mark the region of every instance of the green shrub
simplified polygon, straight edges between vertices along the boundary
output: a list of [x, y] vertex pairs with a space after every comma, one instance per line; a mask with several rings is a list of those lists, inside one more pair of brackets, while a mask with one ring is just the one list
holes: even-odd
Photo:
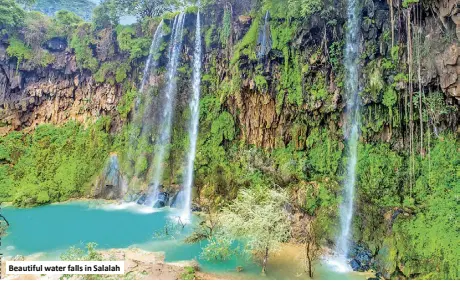
[[189, 266], [185, 267], [184, 266], [184, 271], [181, 275], [181, 279], [184, 280], [195, 280], [196, 278], [195, 273], [195, 269], [193, 267]]
[[27, 12], [25, 19], [24, 24], [25, 25], [22, 30], [24, 37], [25, 42], [30, 46], [35, 49], [39, 49], [44, 42], [49, 39], [49, 30], [52, 24], [51, 19], [47, 16], [37, 11]]
[[137, 95], [137, 92], [132, 90], [127, 92], [123, 95], [122, 99], [118, 105], [117, 110], [120, 115], [123, 119], [126, 119], [133, 106], [133, 102]]
[[27, 46], [24, 42], [14, 37], [9, 40], [9, 45], [6, 51], [9, 56], [11, 57], [15, 57], [17, 60], [17, 68], [18, 70], [20, 64], [25, 60], [29, 60], [33, 57], [33, 53], [31, 48]]
[[226, 47], [231, 34], [231, 15], [229, 10], [228, 12], [227, 8], [224, 12], [224, 14], [222, 22], [222, 26], [220, 30], [220, 41], [223, 47]]
[[99, 64], [98, 60], [94, 57], [93, 53], [92, 44], [94, 44], [94, 38], [92, 32], [92, 28], [90, 24], [86, 23], [81, 23], [78, 27], [74, 32], [70, 43], [70, 47], [74, 50], [76, 57], [77, 63], [80, 68], [84, 68], [90, 70], [94, 73], [98, 70]]
[[233, 117], [230, 113], [226, 112], [222, 112], [214, 122], [212, 122], [211, 131], [211, 133], [213, 136], [214, 143], [218, 145], [222, 143], [225, 139], [226, 140], [230, 141], [234, 139], [235, 135], [235, 124], [233, 118]]
[[210, 49], [212, 44], [214, 41], [214, 37], [213, 37], [215, 29], [215, 25], [211, 25], [207, 30], [205, 34], [205, 41], [206, 49]]
[[131, 60], [143, 57], [148, 55], [150, 44], [150, 38], [137, 37], [135, 28], [131, 26], [123, 26], [119, 25], [116, 29], [117, 35], [117, 39], [120, 50], [128, 52]]
[[72, 35], [74, 31], [84, 20], [72, 12], [64, 10], [59, 10], [55, 15], [53, 19], [53, 23], [50, 27], [50, 37], [65, 37], [71, 39]]
[[15, 205], [21, 207], [38, 205], [62, 201], [72, 198], [81, 196], [88, 193], [88, 185], [96, 174], [103, 168], [110, 149], [110, 137], [107, 131], [107, 125], [108, 119], [102, 118], [84, 130], [83, 126], [73, 122], [66, 123], [62, 128], [51, 125], [39, 125], [34, 132], [28, 135], [19, 133], [11, 133], [0, 140], [0, 173], [3, 178], [0, 182], [5, 182], [7, 186], [0, 186], [0, 196], [9, 201], [13, 201]]
[[261, 19], [257, 18], [253, 20], [250, 28], [243, 38], [235, 47], [235, 51], [231, 60], [231, 64], [234, 64], [240, 60], [241, 55], [245, 55], [251, 60], [256, 60], [256, 45], [258, 36], [260, 20]]

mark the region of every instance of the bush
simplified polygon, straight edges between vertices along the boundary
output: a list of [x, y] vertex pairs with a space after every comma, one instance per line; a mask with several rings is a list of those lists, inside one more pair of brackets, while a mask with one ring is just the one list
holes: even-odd
[[128, 52], [131, 60], [143, 57], [148, 55], [150, 44], [150, 38], [144, 38], [142, 37], [136, 38], [136, 30], [131, 26], [123, 26], [119, 25], [116, 30], [117, 34], [117, 39], [119, 46], [120, 50]]
[[53, 20], [54, 22], [54, 28], [53, 30], [54, 32], [53, 36], [62, 36], [71, 37], [71, 36], [73, 32], [78, 26], [80, 24], [83, 22], [83, 19], [78, 16], [74, 13], [69, 11], [63, 10], [57, 12]]
[[92, 71], [94, 73], [96, 72], [99, 66], [99, 62], [93, 55], [92, 43], [94, 45], [94, 39], [92, 33], [92, 28], [90, 24], [86, 23], [81, 23], [78, 27], [74, 32], [70, 43], [70, 47], [74, 49], [78, 66]]
[[33, 53], [31, 48], [27, 46], [24, 42], [14, 37], [9, 40], [9, 45], [6, 51], [9, 56], [11, 57], [15, 57], [17, 60], [17, 68], [19, 68], [19, 65], [25, 60], [29, 60], [33, 57]]
[[96, 29], [101, 29], [109, 27], [118, 25], [119, 21], [119, 16], [116, 5], [115, 1], [111, 0], [105, 0], [94, 9], [93, 12], [92, 20], [94, 24]]
[[2, 175], [2, 182], [7, 185], [0, 188], [0, 196], [9, 201], [13, 201], [16, 206], [31, 206], [66, 200], [70, 198], [82, 196], [87, 193], [87, 186], [91, 181], [92, 177], [102, 169], [110, 148], [110, 138], [106, 128], [107, 120], [102, 118], [87, 129], [76, 123], [70, 122], [61, 127], [56, 127], [52, 125], [41, 125], [31, 134], [11, 133], [0, 140], [0, 175]]
[[7, 32], [11, 32], [17, 29], [23, 25], [25, 14], [24, 10], [19, 7], [14, 0], [0, 0], [0, 31], [5, 28]]
[[26, 14], [24, 23], [25, 25], [22, 31], [24, 35], [25, 42], [30, 46], [34, 48], [38, 48], [50, 37], [48, 32], [51, 24], [52, 24], [50, 18], [43, 14], [39, 12], [34, 11]]
[[120, 115], [123, 119], [126, 119], [133, 106], [134, 99], [136, 98], [137, 94], [137, 92], [132, 90], [131, 91], [127, 91], [123, 96], [117, 108], [117, 110]]

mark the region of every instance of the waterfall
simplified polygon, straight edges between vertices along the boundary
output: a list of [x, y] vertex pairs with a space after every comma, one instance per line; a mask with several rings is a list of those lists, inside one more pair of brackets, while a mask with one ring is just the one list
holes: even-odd
[[201, 37], [200, 14], [198, 10], [196, 23], [195, 46], [193, 64], [193, 79], [192, 83], [193, 91], [193, 95], [190, 104], [191, 118], [188, 130], [189, 136], [189, 149], [186, 160], [186, 167], [184, 181], [184, 204], [183, 217], [186, 221], [190, 218], [191, 210], [191, 197], [193, 182], [194, 160], [195, 160], [197, 139], [198, 135], [199, 117], [200, 86], [201, 78], [201, 64], [202, 42]]
[[347, 99], [346, 118], [344, 133], [345, 138], [347, 142], [348, 159], [345, 179], [344, 184], [343, 200], [340, 209], [340, 221], [341, 231], [336, 244], [336, 251], [339, 255], [339, 262], [342, 266], [342, 269], [348, 268], [346, 262], [349, 251], [349, 246], [350, 234], [352, 226], [353, 210], [353, 204], [355, 191], [356, 177], [357, 152], [359, 133], [359, 108], [360, 104], [359, 95], [358, 67], [359, 61], [359, 38], [360, 24], [359, 19], [358, 0], [349, 0], [347, 9], [348, 27], [347, 25], [345, 56], [344, 62], [346, 71], [346, 93]]
[[[138, 142], [140, 138], [144, 137], [145, 132], [144, 127], [144, 120], [149, 111], [148, 109], [151, 105], [152, 99], [150, 98], [146, 98], [142, 99], [145, 95], [144, 91], [145, 85], [151, 74], [154, 73], [158, 65], [158, 61], [157, 57], [164, 34], [163, 29], [163, 20], [157, 27], [154, 33], [151, 44], [148, 57], [144, 68], [141, 83], [139, 87], [139, 93], [136, 98], [135, 103], [133, 115], [133, 123], [141, 126], [141, 130], [142, 134], [140, 137], [136, 132], [131, 131], [129, 137], [129, 146], [128, 151], [129, 159], [133, 159], [133, 152], [134, 154], [136, 139]], [[139, 111], [139, 107], [142, 100], [147, 104], [143, 109], [144, 110]]]
[[269, 25], [269, 11], [267, 11], [265, 16], [265, 20], [262, 32], [259, 36], [260, 48], [258, 54], [258, 59], [261, 59], [266, 56], [270, 49], [271, 41], [270, 43], [269, 30], [270, 26]]
[[183, 26], [184, 28], [185, 14], [181, 13], [175, 17], [173, 26], [169, 52], [169, 60], [167, 68], [167, 82], [162, 103], [162, 109], [160, 118], [160, 122], [157, 140], [153, 165], [153, 184], [152, 191], [149, 195], [149, 199], [147, 202], [155, 201], [159, 193], [159, 189], [163, 175], [163, 162], [169, 146], [171, 135], [171, 131], [173, 115], [174, 101], [176, 96], [177, 86], [176, 76], [180, 53], [182, 48]]
[[158, 61], [157, 60], [155, 56], [157, 55], [163, 35], [163, 19], [158, 26], [154, 34], [151, 44], [149, 53], [143, 73], [143, 76], [140, 87], [140, 92], [143, 93], [146, 82], [151, 72], [150, 70], [154, 71], [156, 69]]

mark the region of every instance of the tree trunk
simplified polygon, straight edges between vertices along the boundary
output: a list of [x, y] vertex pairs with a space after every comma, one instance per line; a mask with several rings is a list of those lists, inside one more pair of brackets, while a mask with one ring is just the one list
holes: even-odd
[[307, 264], [309, 277], [312, 278], [313, 278], [312, 261], [312, 255], [311, 250], [312, 250], [310, 246], [311, 246], [311, 241], [306, 241], [305, 246], [305, 260]]
[[266, 268], [268, 260], [268, 258], [269, 250], [267, 246], [265, 249], [265, 252], [263, 260], [262, 274], [265, 275], [266, 273]]

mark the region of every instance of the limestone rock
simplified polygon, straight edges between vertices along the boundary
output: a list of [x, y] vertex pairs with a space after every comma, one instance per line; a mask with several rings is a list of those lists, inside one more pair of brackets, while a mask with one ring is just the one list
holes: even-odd
[[436, 69], [438, 74], [440, 78], [440, 85], [443, 91], [459, 100], [460, 100], [460, 48], [459, 44], [454, 43], [448, 47], [445, 51], [437, 56], [435, 60]]

